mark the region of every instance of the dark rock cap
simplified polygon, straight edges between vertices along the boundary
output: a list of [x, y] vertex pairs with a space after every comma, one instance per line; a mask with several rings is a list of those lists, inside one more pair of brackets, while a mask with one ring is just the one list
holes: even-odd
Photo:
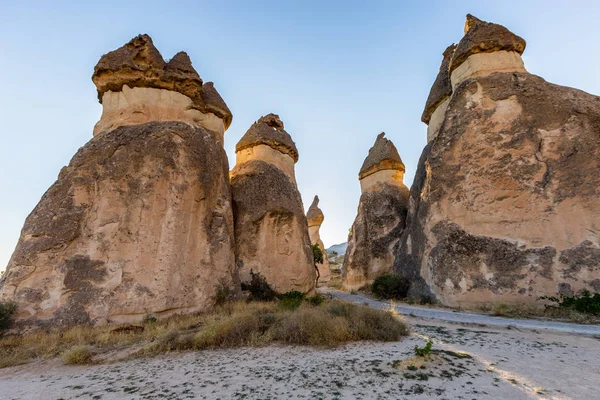
[[524, 52], [526, 45], [525, 40], [513, 33], [503, 26], [496, 24], [483, 21], [467, 13], [465, 28], [465, 35], [458, 44], [451, 61], [449, 71], [451, 72], [466, 60], [470, 55], [480, 53], [502, 51], [514, 51], [520, 54]]
[[457, 45], [453, 44], [444, 50], [442, 63], [440, 67], [439, 72], [432, 86], [426, 102], [425, 108], [421, 118], [422, 122], [429, 124], [431, 116], [437, 107], [447, 98], [451, 96], [452, 92], [452, 87], [450, 78], [449, 65]]
[[262, 117], [252, 125], [236, 145], [236, 153], [247, 148], [262, 144], [270, 146], [272, 148], [290, 156], [296, 163], [298, 160], [298, 151], [294, 142], [289, 134], [284, 129], [284, 125], [278, 115], [272, 113]]
[[224, 120], [225, 130], [231, 125], [232, 115], [226, 104], [211, 83], [204, 84], [198, 73], [194, 68], [188, 55], [184, 52], [177, 53], [170, 61], [166, 62], [154, 45], [152, 39], [146, 33], [136, 37], [120, 48], [102, 56], [94, 69], [92, 79], [97, 88], [99, 100], [102, 101], [103, 94], [108, 91], [120, 92], [125, 84], [130, 87], [145, 87], [172, 90], [183, 94], [191, 98], [193, 102], [193, 108], [203, 112], [211, 112]]
[[389, 140], [384, 137], [385, 133], [383, 132], [377, 136], [374, 146], [370, 148], [368, 155], [364, 161], [359, 174], [359, 179], [363, 179], [367, 176], [379, 171], [388, 169], [405, 171], [405, 167], [394, 144]]
[[311, 205], [308, 210], [307, 215], [307, 219], [309, 222], [314, 221], [318, 223], [321, 223], [324, 219], [324, 215], [322, 211], [318, 206], [319, 200], [318, 196], [315, 196]]

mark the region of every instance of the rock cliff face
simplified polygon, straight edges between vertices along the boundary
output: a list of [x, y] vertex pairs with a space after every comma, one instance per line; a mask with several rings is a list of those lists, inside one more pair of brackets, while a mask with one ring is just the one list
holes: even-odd
[[575, 89], [554, 85], [526, 72], [520, 57], [525, 47], [524, 40], [500, 26], [468, 16], [465, 36], [457, 46], [449, 66], [453, 90], [438, 133], [423, 151], [411, 191], [407, 228], [403, 233], [394, 269], [413, 279], [410, 295], [417, 297], [432, 297], [447, 305], [464, 305], [490, 302], [535, 303], [539, 296], [600, 289], [600, 106], [600, 98]]
[[[148, 312], [161, 317], [176, 313], [195, 312], [211, 306], [216, 284], [232, 284], [235, 269], [233, 227], [227, 157], [220, 141], [223, 134], [205, 119], [188, 118], [183, 107], [176, 112], [159, 114], [175, 104], [155, 99], [186, 99], [188, 105], [200, 99], [190, 100], [186, 79], [202, 88], [201, 82], [184, 52], [166, 64], [147, 35], [136, 38], [122, 48], [103, 56], [95, 70], [93, 79], [104, 107], [103, 119], [97, 124], [94, 138], [78, 151], [26, 220], [19, 241], [0, 285], [0, 299], [18, 302], [18, 325], [63, 326], [82, 323], [121, 322], [139, 322]], [[136, 103], [119, 103], [125, 112], [104, 126], [115, 100], [131, 99], [128, 93], [136, 93]], [[221, 112], [206, 104], [202, 112], [219, 120], [222, 131], [232, 116], [220, 113], [227, 108], [221, 100]], [[143, 117], [135, 116], [136, 110], [142, 110]]]
[[352, 227], [348, 242], [348, 247], [345, 255], [342, 279], [345, 287], [349, 289], [356, 289], [370, 283], [377, 277], [385, 273], [392, 271], [399, 238], [405, 226], [405, 221], [409, 192], [407, 187], [403, 183], [404, 165], [393, 143], [384, 137], [383, 132], [378, 137], [364, 162], [359, 174], [362, 193], [359, 204], [357, 216]]
[[307, 218], [310, 241], [312, 245], [317, 244], [323, 253], [323, 263], [316, 264], [319, 271], [319, 284], [328, 282], [331, 278], [331, 272], [326, 250], [320, 236], [320, 227], [324, 220], [324, 215], [322, 211], [318, 206], [319, 200], [318, 196], [315, 196], [313, 201], [307, 213]]
[[230, 174], [233, 198], [236, 248], [236, 260], [242, 282], [250, 280], [250, 271], [262, 274], [277, 292], [282, 293], [295, 290], [307, 293], [314, 290], [316, 275], [310, 243], [307, 221], [304, 212], [301, 197], [296, 185], [294, 173], [294, 165], [298, 158], [296, 146], [277, 115], [270, 114], [261, 118], [252, 125], [236, 146], [236, 165]]

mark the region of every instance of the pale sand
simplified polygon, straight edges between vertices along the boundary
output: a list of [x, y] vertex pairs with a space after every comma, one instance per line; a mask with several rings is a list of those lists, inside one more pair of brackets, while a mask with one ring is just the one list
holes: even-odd
[[[357, 343], [334, 349], [276, 346], [227, 350], [188, 352], [146, 359], [85, 367], [65, 366], [59, 359], [0, 370], [0, 398], [5, 399], [231, 399], [388, 399], [511, 399], [600, 399], [600, 340], [588, 337], [551, 333], [540, 333], [501, 329], [464, 327], [408, 318], [413, 334], [401, 341], [392, 343]], [[474, 359], [460, 359], [446, 355], [447, 361], [440, 365], [430, 362], [426, 368], [413, 371], [391, 367], [391, 362], [412, 357], [415, 344], [424, 345], [426, 336], [436, 341], [433, 348], [468, 352]]]

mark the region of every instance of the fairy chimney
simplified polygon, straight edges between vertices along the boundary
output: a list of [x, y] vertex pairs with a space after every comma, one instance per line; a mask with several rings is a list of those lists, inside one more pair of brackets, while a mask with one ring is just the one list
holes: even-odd
[[315, 196], [313, 201], [307, 212], [307, 218], [310, 241], [312, 245], [317, 244], [323, 254], [323, 263], [316, 264], [319, 271], [319, 283], [327, 283], [331, 278], [331, 274], [329, 262], [324, 245], [320, 237], [320, 228], [324, 220], [324, 215], [322, 211], [318, 206], [319, 202], [318, 196]]
[[454, 51], [449, 67], [453, 89], [450, 102], [436, 139], [426, 146], [420, 159], [410, 193], [408, 224], [402, 235], [394, 269], [412, 281], [409, 296], [434, 300], [450, 306], [504, 303], [540, 305], [540, 296], [572, 295], [587, 290], [595, 292], [600, 290], [600, 173], [600, 97], [575, 89], [552, 84], [525, 71], [521, 57], [526, 41], [503, 27], [468, 15], [464, 35]]
[[359, 203], [357, 215], [350, 232], [348, 242], [348, 246], [344, 261], [343, 280], [344, 286], [349, 289], [356, 289], [370, 283], [379, 276], [392, 271], [393, 264], [397, 243], [404, 228], [407, 209], [409, 191], [403, 182], [403, 178], [405, 167], [393, 143], [381, 133], [366, 158], [359, 173], [359, 177], [362, 193]]
[[283, 123], [276, 114], [268, 114], [255, 122], [236, 145], [236, 165], [230, 174], [233, 200], [236, 246], [236, 259], [241, 281], [245, 282], [250, 280], [251, 272], [260, 273], [278, 293], [284, 293], [294, 289], [305, 293], [314, 291], [316, 275], [310, 243], [307, 221], [305, 216], [301, 197], [295, 181], [294, 166], [298, 159], [298, 152], [294, 142], [284, 128]]
[[14, 300], [18, 305], [17, 324], [49, 327], [108, 322], [131, 323], [140, 321], [148, 314], [164, 317], [169, 315], [202, 311], [212, 306], [216, 286], [220, 284], [235, 285], [234, 231], [227, 157], [222, 145], [223, 133], [231, 121], [231, 113], [211, 84], [203, 84], [184, 52], [165, 62], [148, 35], [140, 35], [122, 47], [103, 56], [94, 70], [93, 78], [104, 112], [94, 131], [94, 137], [78, 151], [26, 220], [17, 245], [0, 283], [0, 300]]

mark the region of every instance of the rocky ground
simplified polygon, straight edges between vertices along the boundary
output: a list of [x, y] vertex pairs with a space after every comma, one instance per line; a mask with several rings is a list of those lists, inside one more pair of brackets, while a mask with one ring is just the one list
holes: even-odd
[[[319, 349], [304, 347], [276, 347], [187, 352], [153, 358], [90, 366], [66, 366], [58, 359], [0, 370], [0, 398], [7, 399], [277, 399], [281, 398], [306, 399], [385, 399], [390, 398], [424, 399], [428, 398], [451, 399], [595, 399], [600, 379], [600, 342], [599, 338], [545, 332], [541, 333], [520, 330], [453, 325], [408, 317], [407, 322], [413, 327], [411, 336], [395, 343], [358, 343], [334, 349]], [[414, 355], [414, 345], [423, 346], [430, 337], [434, 341], [433, 352], [428, 362]]]

